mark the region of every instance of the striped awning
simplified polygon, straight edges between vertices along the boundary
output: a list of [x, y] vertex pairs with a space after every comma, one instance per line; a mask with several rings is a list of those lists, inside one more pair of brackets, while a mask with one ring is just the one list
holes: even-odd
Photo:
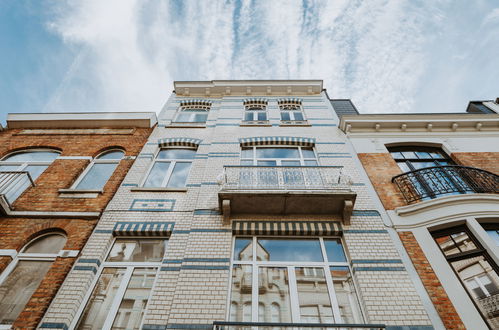
[[181, 106], [206, 106], [210, 107], [212, 104], [211, 102], [206, 100], [200, 99], [191, 99], [187, 100], [182, 100], [180, 103]]
[[174, 226], [174, 222], [117, 222], [113, 229], [113, 235], [118, 236], [170, 236], [173, 230]]
[[239, 141], [242, 146], [267, 145], [294, 145], [314, 147], [315, 143], [315, 138], [296, 137], [282, 136], [267, 136], [265, 137], [260, 137], [240, 138]]
[[255, 104], [261, 104], [266, 105], [268, 104], [268, 100], [267, 99], [259, 98], [247, 98], [249, 99], [245, 99], [243, 102], [244, 105]]
[[282, 104], [295, 104], [300, 105], [302, 104], [302, 100], [297, 98], [287, 98], [285, 99], [278, 99], [278, 101], [277, 101], [279, 105]]
[[175, 138], [167, 138], [159, 139], [158, 142], [159, 147], [178, 146], [194, 147], [197, 148], [202, 141], [203, 140], [192, 138], [182, 137], [179, 137]]
[[233, 235], [285, 235], [308, 236], [338, 236], [342, 234], [341, 222], [319, 221], [233, 221], [232, 225]]

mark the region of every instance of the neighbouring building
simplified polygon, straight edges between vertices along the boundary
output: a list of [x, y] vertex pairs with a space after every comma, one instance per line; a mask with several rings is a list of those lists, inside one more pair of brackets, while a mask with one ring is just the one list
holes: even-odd
[[152, 113], [81, 113], [77, 114], [61, 113], [46, 114], [9, 114], [6, 128], [0, 134], [0, 329], [33, 329], [37, 326], [95, 226], [103, 210], [114, 194], [137, 155], [143, 146], [156, 123], [156, 115]]
[[379, 198], [378, 205], [387, 226], [396, 230], [438, 313], [447, 329], [499, 329], [499, 108], [499, 98], [495, 101], [471, 101], [465, 113], [371, 114], [358, 114], [355, 109], [336, 109], [341, 118], [340, 128], [345, 132], [372, 184], [371, 194]]
[[174, 91], [159, 114], [158, 124], [104, 212], [39, 326], [45, 329], [163, 329], [257, 328], [254, 322], [263, 322], [262, 328], [286, 328], [291, 323], [314, 323], [319, 329], [345, 323], [374, 328], [413, 329], [443, 328], [443, 323], [394, 229], [389, 226], [370, 184], [346, 136], [338, 127], [338, 118], [333, 108], [348, 112], [353, 106], [349, 100], [336, 100], [331, 104], [320, 80], [271, 80], [267, 81], [233, 81], [175, 82]]

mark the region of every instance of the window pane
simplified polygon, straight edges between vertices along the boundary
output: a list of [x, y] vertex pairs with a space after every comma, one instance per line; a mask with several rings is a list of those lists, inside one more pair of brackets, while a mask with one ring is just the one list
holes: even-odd
[[297, 148], [257, 148], [256, 151], [256, 157], [259, 158], [300, 158], [299, 153]]
[[304, 158], [311, 158], [315, 159], [315, 154], [312, 148], [302, 148], [303, 159]]
[[360, 307], [355, 290], [351, 274], [348, 267], [336, 267], [330, 267], [331, 275], [332, 276], [335, 293], [343, 323], [355, 323], [359, 324], [364, 322], [362, 316]]
[[404, 159], [404, 157], [401, 152], [390, 152], [393, 158], [396, 159]]
[[190, 168], [192, 163], [190, 162], [176, 162], [176, 163], [171, 176], [167, 185], [167, 187], [185, 187]]
[[234, 254], [233, 258], [234, 260], [238, 260], [251, 261], [252, 259], [253, 254], [252, 247], [252, 241], [254, 241], [250, 238], [236, 238], [234, 248]]
[[148, 176], [144, 184], [144, 187], [160, 187], [163, 185], [163, 181], [166, 175], [168, 170], [171, 163], [169, 162], [155, 162], [155, 163]]
[[446, 158], [445, 155], [444, 155], [440, 152], [429, 152], [429, 154], [433, 157], [431, 158], [438, 159], [442, 159]]
[[305, 165], [308, 166], [317, 166], [318, 164], [319, 163], [315, 160], [305, 160]]
[[[268, 161], [259, 161], [261, 160], [257, 161], [257, 165], [260, 166], [277, 166], [277, 162], [272, 160]], [[260, 171], [259, 173], [261, 173]]]
[[129, 261], [132, 262], [156, 262], [162, 260], [165, 250], [165, 246], [167, 241], [155, 239], [117, 239], [114, 244], [106, 261], [115, 262]]
[[448, 256], [454, 254], [471, 250], [477, 249], [476, 245], [475, 245], [466, 232], [460, 232], [455, 234], [443, 236], [444, 237], [434, 238], [439, 245], [444, 254]]
[[196, 150], [192, 149], [163, 149], [158, 153], [157, 158], [158, 159], [194, 159], [194, 158], [196, 154]]
[[267, 117], [266, 112], [258, 112], [258, 120], [263, 121], [267, 120]]
[[[498, 289], [499, 277], [484, 256], [477, 256], [453, 262], [450, 263], [463, 283], [466, 289], [481, 311], [484, 318], [491, 328], [495, 329], [499, 329], [499, 304], [497, 304], [499, 297]], [[477, 284], [479, 283], [486, 288], [485, 290], [481, 289], [477, 290]]]
[[346, 262], [346, 258], [340, 240], [336, 239], [324, 239], [324, 243], [329, 262]]
[[245, 114], [244, 120], [247, 121], [253, 121], [253, 114], [255, 113], [248, 111], [246, 111]]
[[28, 171], [33, 181], [37, 179], [43, 172], [49, 166], [45, 165], [29, 165], [24, 168], [24, 171]]
[[417, 151], [415, 152], [419, 159], [430, 159], [432, 158], [430, 154], [427, 152]]
[[123, 151], [115, 150], [103, 154], [98, 157], [98, 159], [120, 159], [124, 156], [124, 152]]
[[294, 112], [294, 120], [300, 120], [298, 121], [304, 120], [302, 112], [298, 111], [299, 112]]
[[192, 113], [186, 112], [182, 112], [180, 113], [179, 113], [176, 119], [177, 122], [189, 122], [191, 121], [191, 117]]
[[487, 234], [491, 237], [494, 242], [495, 242], [496, 246], [499, 246], [499, 234], [497, 230], [486, 230]]
[[193, 122], [203, 123], [206, 122], [207, 117], [207, 113], [195, 113]]
[[55, 254], [59, 252], [64, 246], [66, 242], [66, 237], [62, 235], [58, 234], [50, 234], [41, 237], [30, 243], [22, 252], [25, 253], [46, 253]]
[[118, 164], [116, 163], [94, 163], [91, 168], [86, 174], [84, 178], [82, 179], [76, 187], [76, 189], [102, 189], [105, 185], [113, 173]]
[[416, 159], [418, 158], [415, 153], [416, 152], [410, 151], [405, 151], [401, 152], [406, 159]]
[[251, 321], [252, 284], [252, 266], [248, 265], [235, 265], [234, 264], [232, 274], [231, 306], [230, 315], [230, 321]]
[[307, 261], [311, 262], [318, 261], [323, 261], [319, 240], [317, 239], [258, 239], [257, 254], [258, 257], [265, 261]]
[[26, 152], [22, 152], [14, 154], [10, 156], [8, 156], [3, 159], [4, 161], [19, 162], [24, 161], [22, 162], [28, 161], [26, 162], [33, 161], [52, 161], [59, 156], [59, 153], [47, 151], [28, 151]]
[[437, 164], [436, 164], [432, 161], [427, 161], [429, 162], [423, 161], [425, 162], [411, 162], [411, 163], [417, 171], [417, 169], [419, 169], [431, 167], [438, 166]]
[[[282, 162], [281, 160], [281, 165], [284, 166], [301, 166], [300, 161], [296, 160], [297, 161], [291, 160], [293, 161], [287, 161], [283, 160]], [[297, 171], [300, 173], [301, 173], [301, 171]]]
[[104, 324], [110, 310], [112, 304], [122, 280], [126, 269], [124, 268], [105, 268], [102, 272], [97, 282], [87, 305], [84, 311], [77, 329], [94, 330], [100, 330]]
[[49, 261], [26, 261], [20, 260], [6, 279], [0, 286], [0, 324], [12, 324], [21, 312], [37, 288], [53, 262]]
[[[291, 322], [291, 310], [289, 288], [289, 278], [287, 268], [281, 267], [260, 267], [258, 275], [259, 276], [258, 281], [259, 288], [258, 303], [267, 306], [279, 307], [280, 322]], [[271, 321], [271, 315], [266, 312], [266, 319], [257, 321], [263, 322], [267, 322]]]
[[113, 329], [140, 329], [140, 325], [142, 320], [154, 281], [157, 272], [157, 268], [136, 268], [134, 270], [120, 305], [113, 323]]
[[241, 160], [240, 165], [247, 166], [252, 166], [253, 164], [253, 160]]
[[281, 112], [281, 120], [285, 121], [289, 121], [290, 119], [290, 113], [288, 112]]
[[310, 323], [333, 323], [334, 321], [330, 298], [323, 268], [305, 268], [297, 267], [295, 271], [301, 322]]
[[254, 158], [253, 157], [253, 148], [243, 148], [241, 152], [241, 158], [250, 159]]

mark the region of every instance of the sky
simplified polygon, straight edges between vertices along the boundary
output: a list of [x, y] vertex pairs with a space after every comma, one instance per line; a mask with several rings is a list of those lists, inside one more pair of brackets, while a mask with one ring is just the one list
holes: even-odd
[[199, 0], [195, 1], [127, 0], [39, 0], [0, 0], [0, 122], [4, 126], [7, 112], [159, 111], [172, 91], [174, 80], [275, 79], [323, 79], [330, 98], [351, 98], [361, 113], [463, 112], [469, 100], [489, 100], [499, 97], [499, 0], [337, 0], [321, 1], [265, 0], [257, 1]]

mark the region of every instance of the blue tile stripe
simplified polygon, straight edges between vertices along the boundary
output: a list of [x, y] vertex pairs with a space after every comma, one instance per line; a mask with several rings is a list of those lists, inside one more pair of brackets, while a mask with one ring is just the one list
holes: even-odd
[[98, 259], [82, 258], [81, 258], [76, 262], [79, 263], [94, 263], [98, 265], [96, 266], [100, 266], [101, 264], [100, 260]]
[[97, 233], [106, 234], [112, 234], [113, 232], [113, 230], [107, 230], [97, 229], [93, 232]]
[[166, 329], [213, 329], [213, 325], [211, 324], [168, 324], [166, 327]]
[[128, 183], [124, 183], [120, 186], [129, 187], [138, 187], [138, 184]]
[[[134, 199], [128, 211], [132, 211], [155, 212], [169, 212], [173, 211], [175, 205], [176, 199]], [[153, 208], [147, 206], [148, 203], [153, 203], [157, 204], [157, 207]]]
[[175, 222], [117, 222], [114, 227], [113, 232], [114, 236], [168, 236], [172, 233], [174, 226]]
[[145, 324], [142, 326], [142, 330], [166, 330], [167, 328], [167, 326], [165, 325], [151, 325]]
[[400, 259], [354, 259], [350, 261], [353, 264], [372, 264], [383, 263], [381, 264], [393, 263], [397, 264], [398, 263], [402, 264], [402, 260]]
[[193, 211], [194, 216], [195, 215], [221, 215], [221, 212], [216, 210], [204, 209], [197, 209]]
[[260, 137], [240, 138], [239, 141], [241, 146], [262, 145], [290, 145], [313, 146], [315, 143], [315, 138], [296, 137], [284, 136], [264, 136]]
[[322, 236], [339, 236], [342, 232], [342, 227], [340, 222], [322, 221], [233, 221], [232, 225], [233, 235], [285, 235]]
[[161, 266], [160, 271], [180, 271], [181, 269], [181, 267], [162, 267]]
[[173, 138], [165, 138], [159, 139], [157, 143], [159, 147], [178, 146], [195, 147], [197, 148], [202, 141], [201, 139], [192, 138], [184, 137], [177, 137]]
[[357, 230], [351, 229], [350, 230], [346, 230], [342, 231], [345, 233], [352, 234], [385, 234], [389, 232], [386, 230]]
[[214, 266], [196, 265], [184, 265], [180, 268], [190, 270], [229, 270], [230, 268], [230, 266]]
[[353, 270], [354, 272], [359, 271], [379, 271], [383, 272], [388, 271], [405, 271], [405, 268], [403, 267], [353, 267]]
[[376, 210], [353, 210], [352, 215], [353, 216], [380, 216], [380, 213]]
[[97, 272], [97, 268], [93, 266], [77, 266], [79, 265], [73, 267], [74, 270], [87, 271], [92, 271], [95, 275]]
[[45, 322], [40, 325], [40, 328], [45, 328], [58, 329], [62, 329], [66, 330], [70, 327], [64, 323], [46, 322]]

